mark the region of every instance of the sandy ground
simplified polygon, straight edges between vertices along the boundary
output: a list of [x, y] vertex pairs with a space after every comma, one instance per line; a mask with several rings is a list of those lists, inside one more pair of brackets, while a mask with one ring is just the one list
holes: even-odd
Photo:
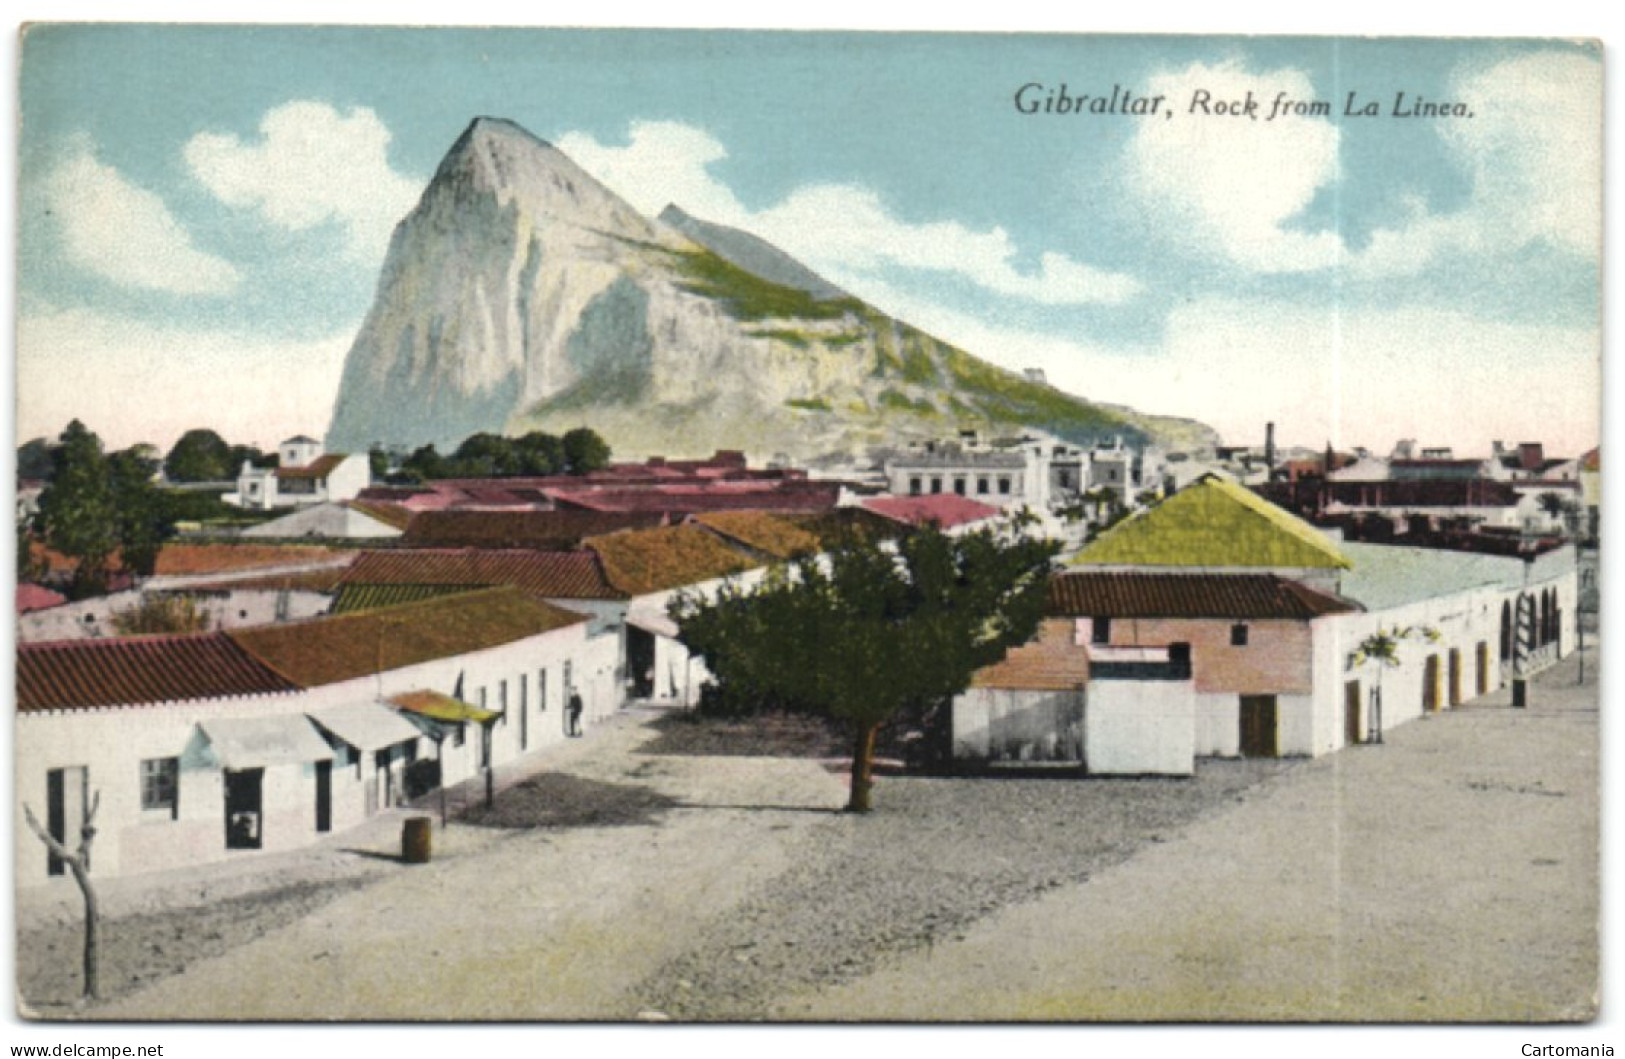
[[109, 939], [123, 939], [106, 1003], [77, 1011], [56, 1006], [74, 975], [71, 889], [21, 902], [20, 987], [44, 1016], [126, 1019], [749, 1019], [1478, 1020], [1583, 1018], [1592, 1011], [1597, 979], [1597, 716], [1594, 685], [1575, 690], [1572, 661], [1539, 681], [1529, 712], [1506, 709], [1504, 695], [1392, 730], [1387, 743], [1308, 762], [1206, 762], [1194, 781], [882, 778], [872, 817], [842, 816], [846, 779], [810, 757], [705, 756], [706, 742], [656, 735], [649, 714], [624, 714], [520, 773], [508, 773], [493, 817], [436, 830], [433, 864], [398, 864], [399, 818], [383, 818], [325, 848], [183, 875], [125, 880], [108, 887]]
[[1544, 675], [1532, 686], [1532, 709], [1513, 712], [1504, 693], [1394, 729], [1383, 746], [1353, 748], [1281, 775], [1262, 796], [1202, 821], [1173, 842], [1153, 846], [1093, 880], [986, 918], [960, 942], [937, 946], [851, 984], [778, 1003], [772, 1016], [799, 1019], [1030, 1020], [1502, 1021], [1587, 1019], [1596, 1012], [1598, 980], [1598, 722], [1594, 655], [1589, 649], [1588, 685], [1577, 689], [1574, 658]]

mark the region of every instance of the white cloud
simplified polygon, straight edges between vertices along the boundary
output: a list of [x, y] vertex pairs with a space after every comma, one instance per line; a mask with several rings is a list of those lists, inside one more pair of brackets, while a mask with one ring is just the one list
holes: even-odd
[[975, 230], [953, 221], [908, 222], [895, 217], [872, 190], [852, 185], [812, 185], [797, 189], [781, 202], [762, 210], [750, 211], [708, 168], [727, 157], [725, 146], [703, 130], [673, 122], [635, 122], [627, 146], [611, 148], [580, 132], [567, 134], [557, 141], [558, 148], [644, 212], [653, 215], [672, 202], [701, 219], [751, 230], [835, 281], [865, 287], [893, 269], [910, 269], [960, 277], [994, 293], [1047, 305], [1075, 305], [1124, 302], [1140, 292], [1141, 284], [1131, 276], [1099, 270], [1053, 250], [1041, 253], [1036, 270], [1016, 267], [1019, 249], [1004, 229]]
[[258, 142], [247, 142], [232, 134], [200, 133], [185, 144], [184, 157], [195, 177], [221, 201], [233, 207], [258, 210], [271, 224], [297, 232], [333, 222], [345, 227], [348, 253], [362, 263], [381, 259], [395, 224], [415, 205], [422, 185], [391, 170], [386, 153], [392, 135], [370, 108], [358, 107], [345, 114], [322, 102], [296, 101], [268, 110], [260, 124]]
[[[1254, 75], [1232, 61], [1214, 66], [1200, 64], [1150, 78], [1148, 95], [1163, 95], [1177, 103], [1171, 119], [1142, 121], [1126, 146], [1123, 184], [1126, 191], [1169, 235], [1259, 272], [1291, 272], [1320, 269], [1336, 262], [1342, 247], [1336, 233], [1299, 231], [1287, 226], [1337, 174], [1340, 131], [1327, 119], [1296, 116], [1269, 120], [1269, 109], [1280, 91], [1299, 101], [1316, 98], [1307, 74], [1289, 69]], [[1242, 101], [1250, 91], [1260, 107], [1257, 117], [1190, 114], [1186, 101], [1203, 91], [1213, 103]]]
[[1188, 114], [1184, 105], [1171, 121], [1142, 123], [1126, 150], [1125, 189], [1173, 237], [1256, 272], [1299, 272], [1343, 265], [1360, 278], [1416, 274], [1449, 254], [1506, 254], [1540, 240], [1590, 258], [1599, 253], [1601, 226], [1601, 64], [1583, 55], [1553, 52], [1529, 55], [1457, 73], [1446, 102], [1465, 102], [1474, 116], [1429, 121], [1472, 181], [1466, 204], [1448, 214], [1435, 214], [1413, 199], [1402, 222], [1374, 232], [1366, 248], [1351, 252], [1336, 233], [1295, 231], [1290, 222], [1324, 189], [1339, 180], [1339, 130], [1327, 119], [1300, 117], [1266, 121], [1271, 102], [1282, 90], [1295, 99], [1316, 98], [1307, 76], [1294, 70], [1253, 74], [1236, 64], [1198, 65], [1151, 80], [1151, 91], [1183, 102], [1201, 88], [1215, 100], [1241, 99], [1250, 90], [1262, 107], [1258, 121]]
[[113, 449], [144, 441], [166, 448], [187, 429], [202, 426], [216, 428], [231, 441], [269, 446], [294, 433], [321, 434], [326, 430], [353, 328], [311, 341], [281, 341], [257, 335], [162, 326], [81, 309], [29, 313], [18, 319], [16, 434], [21, 441], [36, 436], [55, 437], [72, 418], [79, 418]]
[[235, 288], [241, 276], [228, 261], [196, 248], [188, 231], [177, 221], [159, 196], [130, 182], [116, 168], [100, 163], [88, 138], [71, 143], [67, 156], [47, 176], [47, 202], [60, 228], [67, 257], [77, 266], [124, 286], [181, 294], [224, 294]]

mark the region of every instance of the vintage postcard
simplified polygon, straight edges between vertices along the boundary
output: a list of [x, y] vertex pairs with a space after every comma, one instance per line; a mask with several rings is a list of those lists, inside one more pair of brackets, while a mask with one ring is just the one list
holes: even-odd
[[13, 838], [16, 1008], [21, 1020], [489, 1022], [1588, 1023], [1599, 1011], [1598, 543], [1601, 527], [1602, 46], [1597, 41], [41, 23], [21, 37], [15, 416], [17, 545]]

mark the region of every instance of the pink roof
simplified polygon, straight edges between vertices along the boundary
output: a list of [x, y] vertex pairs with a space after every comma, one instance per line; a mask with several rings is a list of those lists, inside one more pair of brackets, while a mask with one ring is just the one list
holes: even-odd
[[21, 614], [51, 608], [68, 602], [64, 595], [34, 583], [24, 582], [16, 586], [16, 613]]
[[863, 500], [862, 506], [880, 515], [912, 525], [937, 524], [940, 528], [949, 529], [995, 517], [1001, 513], [999, 508], [952, 493], [902, 497], [880, 497]]

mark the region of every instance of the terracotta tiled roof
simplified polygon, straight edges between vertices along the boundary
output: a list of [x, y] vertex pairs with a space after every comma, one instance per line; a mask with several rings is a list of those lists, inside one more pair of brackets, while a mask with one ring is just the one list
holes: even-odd
[[727, 481], [705, 484], [687, 483], [636, 488], [582, 489], [559, 489], [549, 491], [558, 505], [596, 511], [643, 512], [666, 512], [678, 517], [707, 511], [748, 510], [813, 513], [833, 509], [839, 500], [840, 485], [833, 482], [813, 482], [788, 479], [781, 482]]
[[634, 596], [692, 585], [744, 571], [760, 565], [707, 530], [695, 525], [683, 525], [658, 529], [628, 532], [588, 539], [585, 546], [598, 556], [611, 582], [622, 591]]
[[227, 633], [247, 652], [299, 686], [311, 687], [339, 682], [383, 671], [485, 649], [586, 621], [586, 616], [557, 607], [514, 587], [506, 586], [422, 601], [408, 605], [284, 624], [241, 629]]
[[606, 577], [605, 570], [592, 552], [546, 552], [517, 549], [396, 549], [363, 552], [347, 570], [341, 584], [476, 585], [514, 585], [544, 597], [578, 599], [623, 599], [627, 596]]
[[694, 517], [695, 522], [731, 540], [776, 559], [788, 559], [821, 551], [820, 539], [785, 517], [757, 511], [704, 512]]
[[334, 567], [227, 580], [188, 583], [182, 588], [172, 589], [177, 592], [194, 591], [202, 592], [257, 591], [300, 591], [324, 593], [334, 593], [345, 573], [345, 567]]
[[1352, 603], [1293, 581], [1267, 574], [1188, 574], [1083, 572], [1060, 574], [1050, 580], [1047, 609], [1049, 615], [1073, 617], [1266, 619], [1307, 620], [1326, 615], [1352, 612], [1360, 609]]
[[166, 544], [159, 552], [155, 573], [159, 575], [189, 575], [231, 572], [256, 568], [313, 564], [341, 559], [354, 552], [316, 546], [245, 544]]
[[342, 453], [328, 453], [318, 458], [310, 464], [302, 467], [277, 467], [275, 474], [278, 479], [301, 478], [325, 479], [335, 468], [347, 458], [348, 454]]
[[664, 524], [665, 516], [659, 512], [602, 512], [579, 510], [527, 511], [450, 510], [418, 512], [413, 518], [402, 539], [403, 544], [420, 547], [527, 548], [545, 550], [567, 550], [576, 547], [583, 538], [628, 529], [652, 528]]
[[817, 538], [821, 549], [828, 550], [853, 544], [895, 539], [907, 534], [910, 530], [901, 523], [861, 507], [841, 507], [828, 512], [811, 515], [794, 515], [782, 516], [788, 521]]
[[17, 705], [21, 712], [166, 702], [294, 691], [297, 685], [265, 665], [221, 632], [179, 636], [152, 636], [17, 645]]
[[328, 613], [334, 615], [390, 607], [487, 588], [483, 585], [417, 584], [352, 584], [343, 586]]
[[944, 493], [918, 496], [896, 497], [878, 497], [864, 500], [862, 506], [873, 512], [915, 527], [934, 523], [945, 530], [995, 517], [1001, 513], [999, 508], [953, 493]]

